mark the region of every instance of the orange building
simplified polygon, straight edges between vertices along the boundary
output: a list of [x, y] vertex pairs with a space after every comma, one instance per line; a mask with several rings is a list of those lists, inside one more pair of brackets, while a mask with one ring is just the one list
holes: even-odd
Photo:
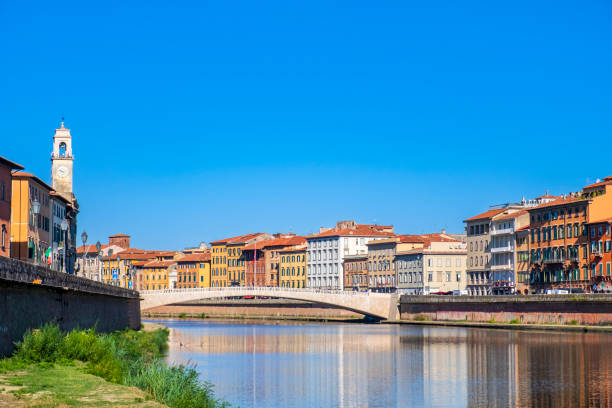
[[[590, 247], [589, 226], [599, 227], [612, 215], [612, 175], [600, 182], [584, 187], [582, 191], [567, 195], [529, 210], [530, 218], [530, 261], [531, 265], [530, 282], [532, 290], [542, 292], [548, 289], [582, 288], [586, 291], [591, 291], [594, 284], [599, 281], [599, 277], [593, 275], [593, 266], [597, 270], [603, 256], [598, 253], [598, 243], [595, 248]], [[596, 243], [600, 241], [600, 236], [595, 236]]]
[[368, 287], [368, 271], [367, 267], [368, 263], [368, 255], [363, 254], [361, 255], [354, 255], [345, 257], [343, 268], [344, 272], [344, 290], [363, 291], [367, 291]]
[[244, 247], [246, 263], [245, 268], [247, 286], [267, 287], [275, 287], [279, 286], [280, 266], [281, 259], [280, 251], [290, 248], [294, 246], [306, 243], [305, 237], [289, 234], [285, 235], [279, 234], [275, 234], [273, 239], [257, 242]]
[[211, 281], [211, 257], [210, 253], [192, 253], [184, 256], [177, 260], [177, 288], [187, 288], [210, 287]]
[[306, 267], [307, 263], [306, 256], [306, 248], [307, 250], [306, 240], [304, 239], [302, 244], [292, 246], [279, 251], [280, 259], [280, 263], [279, 286], [289, 288], [305, 288], [307, 280]]
[[530, 268], [529, 245], [529, 224], [520, 228], [515, 231], [516, 259], [516, 292], [520, 294], [529, 294], [529, 272]]
[[45, 253], [51, 245], [51, 199], [52, 187], [31, 173], [13, 171], [12, 176], [11, 219], [11, 257], [14, 258], [39, 264], [46, 264], [46, 258]]
[[246, 261], [243, 252], [243, 248], [249, 244], [270, 239], [271, 235], [264, 233], [253, 233], [211, 242], [211, 287], [239, 286], [246, 286], [245, 261]]
[[139, 267], [142, 267], [144, 261], [148, 262], [156, 259], [158, 251], [148, 251], [132, 248], [116, 253], [111, 254], [102, 258], [102, 274], [101, 279], [103, 283], [126, 288], [131, 288], [142, 291], [144, 276], [139, 275]]
[[590, 266], [590, 282], [591, 290], [598, 292], [612, 292], [612, 252], [611, 243], [612, 237], [611, 233], [612, 217], [607, 220], [592, 222], [588, 224], [589, 236], [589, 244], [590, 254], [589, 258]]
[[10, 231], [11, 217], [12, 176], [12, 170], [23, 170], [24, 167], [9, 160], [2, 157], [0, 157], [0, 256], [6, 257], [10, 257], [10, 239], [11, 235]]

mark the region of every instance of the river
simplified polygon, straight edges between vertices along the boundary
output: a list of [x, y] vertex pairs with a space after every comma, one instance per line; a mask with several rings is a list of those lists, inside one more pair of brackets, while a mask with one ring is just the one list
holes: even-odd
[[589, 406], [612, 406], [612, 334], [496, 330], [492, 329], [373, 324], [338, 324], [218, 321], [190, 321], [150, 320], [171, 328], [168, 362], [196, 364], [202, 379], [214, 384], [216, 394], [234, 406], [247, 407], [426, 407]]

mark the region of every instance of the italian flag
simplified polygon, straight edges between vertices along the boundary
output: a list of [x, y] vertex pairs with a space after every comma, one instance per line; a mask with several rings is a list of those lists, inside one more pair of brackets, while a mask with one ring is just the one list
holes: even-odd
[[45, 257], [47, 257], [47, 264], [49, 264], [49, 266], [52, 262], [51, 252], [51, 248], [49, 247], [45, 252]]

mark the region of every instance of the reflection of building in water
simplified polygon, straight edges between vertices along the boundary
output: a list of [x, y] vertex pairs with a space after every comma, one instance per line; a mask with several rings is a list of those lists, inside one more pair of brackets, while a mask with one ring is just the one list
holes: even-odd
[[468, 405], [496, 407], [515, 406], [535, 407], [548, 406], [612, 406], [612, 357], [609, 352], [612, 346], [612, 337], [598, 334], [539, 333], [525, 332], [498, 332], [491, 330], [475, 330], [468, 333]]

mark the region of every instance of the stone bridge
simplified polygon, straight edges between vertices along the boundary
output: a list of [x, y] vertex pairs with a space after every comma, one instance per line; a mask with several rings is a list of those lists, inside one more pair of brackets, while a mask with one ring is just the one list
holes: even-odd
[[141, 291], [141, 311], [155, 307], [204, 299], [240, 296], [251, 296], [270, 297], [299, 300], [328, 305], [356, 312], [371, 317], [388, 320], [398, 320], [398, 299], [396, 294], [377, 293], [303, 288], [305, 289], [298, 289], [275, 287], [226, 287], [222, 288], [208, 288], [174, 289]]

